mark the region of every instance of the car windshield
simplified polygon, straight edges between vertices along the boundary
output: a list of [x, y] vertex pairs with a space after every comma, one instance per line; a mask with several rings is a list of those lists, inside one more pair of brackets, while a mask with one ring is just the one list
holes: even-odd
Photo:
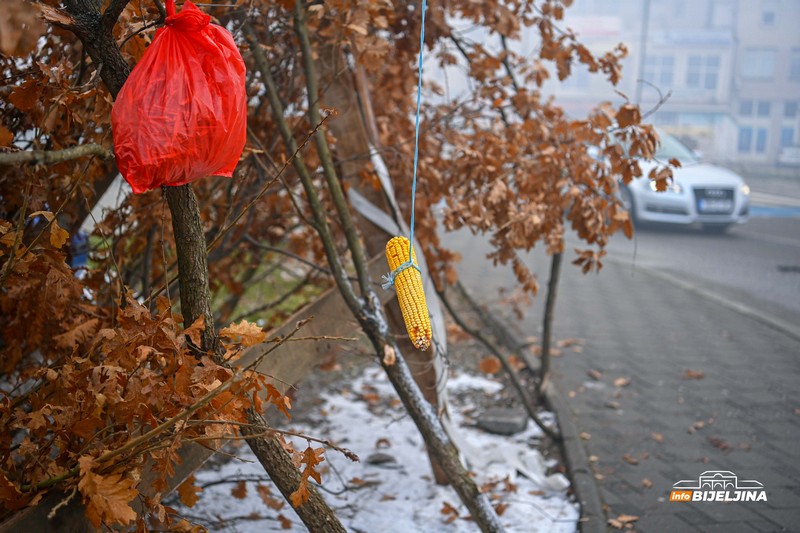
[[655, 155], [658, 160], [665, 162], [670, 159], [674, 158], [678, 160], [684, 165], [697, 163], [698, 159], [691, 150], [674, 137], [668, 134], [659, 133], [660, 143]]

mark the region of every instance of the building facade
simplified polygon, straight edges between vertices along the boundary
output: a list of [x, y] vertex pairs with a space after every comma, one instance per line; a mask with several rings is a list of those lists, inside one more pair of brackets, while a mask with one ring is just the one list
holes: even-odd
[[[800, 167], [800, 0], [576, 0], [569, 10], [564, 25], [575, 30], [583, 41], [595, 51], [608, 50], [620, 41], [630, 49], [623, 68], [623, 80], [617, 90], [640, 104], [644, 113], [657, 107], [650, 119], [659, 127], [678, 136], [709, 159], [728, 164]], [[575, 75], [564, 83], [550, 88], [569, 110], [584, 112], [599, 98], [620, 102], [622, 98], [603, 80], [577, 68]]]

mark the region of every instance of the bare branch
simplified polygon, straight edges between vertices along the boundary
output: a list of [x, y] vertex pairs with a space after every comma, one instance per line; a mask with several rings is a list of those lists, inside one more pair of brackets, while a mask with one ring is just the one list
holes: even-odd
[[[324, 131], [316, 136], [317, 150], [326, 180], [344, 231], [359, 281], [362, 295], [366, 295], [369, 291], [369, 277], [366, 267], [366, 258], [341, 186]], [[308, 112], [311, 122], [316, 124], [321, 121], [319, 105], [319, 92], [317, 75], [314, 66], [314, 59], [305, 18], [303, 3], [298, 0], [295, 4], [294, 22], [300, 45], [306, 77], [307, 93], [309, 108]]]
[[452, 317], [458, 326], [486, 347], [501, 363], [520, 399], [526, 411], [530, 417], [545, 434], [555, 441], [559, 441], [560, 437], [557, 433], [547, 426], [543, 422], [536, 412], [532, 403], [529, 399], [524, 386], [509, 362], [507, 357], [477, 328], [470, 327], [455, 310], [450, 299], [444, 291], [437, 290], [441, 300]]
[[263, 50], [260, 46], [255, 32], [249, 23], [244, 23], [243, 28], [246, 38], [251, 46], [251, 50], [257, 66], [261, 72], [267, 95], [274, 119], [288, 150], [298, 155], [291, 160], [295, 169], [300, 178], [312, 211], [314, 226], [321, 238], [327, 259], [337, 284], [349, 308], [355, 312], [359, 312], [361, 306], [345, 271], [335, 247], [330, 227], [327, 222], [319, 195], [308, 169], [299, 153], [299, 149], [290, 129], [284, 118], [284, 110], [271, 71], [271, 66]]
[[56, 164], [88, 156], [95, 156], [106, 160], [114, 158], [113, 152], [102, 146], [97, 144], [85, 144], [65, 149], [50, 151], [44, 150], [5, 152], [0, 153], [0, 165], [15, 165], [28, 163], [35, 164]]

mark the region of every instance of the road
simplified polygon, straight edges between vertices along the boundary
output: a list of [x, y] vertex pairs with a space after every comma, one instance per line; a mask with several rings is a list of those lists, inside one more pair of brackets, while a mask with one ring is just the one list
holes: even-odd
[[731, 229], [727, 234], [719, 235], [705, 233], [695, 228], [640, 228], [635, 234], [635, 239], [629, 240], [621, 236], [615, 237], [608, 248], [609, 256], [632, 267], [630, 271], [635, 272], [636, 267], [663, 270], [701, 286], [774, 315], [800, 324], [800, 218], [776, 217], [758, 217]]

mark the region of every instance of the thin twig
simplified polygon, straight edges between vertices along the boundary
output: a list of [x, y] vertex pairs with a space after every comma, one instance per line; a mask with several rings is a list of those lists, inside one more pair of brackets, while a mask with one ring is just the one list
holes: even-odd
[[[366, 260], [349, 207], [344, 199], [344, 195], [325, 134], [322, 132], [316, 136], [317, 150], [324, 175], [342, 226], [355, 267], [362, 295], [367, 295], [370, 290], [369, 276], [366, 267]], [[303, 63], [305, 71], [308, 101], [308, 114], [312, 123], [320, 122], [319, 95], [318, 80], [314, 65], [314, 59], [305, 18], [303, 2], [295, 2], [294, 18], [295, 30], [297, 34], [303, 58]]]
[[[95, 460], [96, 464], [106, 463], [127, 452], [134, 451], [141, 445], [149, 442], [169, 429], [181, 422], [189, 419], [193, 414], [206, 406], [215, 398], [235, 384], [251, 378], [247, 375], [247, 371], [260, 364], [264, 357], [276, 349], [289, 339], [304, 325], [308, 322], [310, 318], [303, 321], [299, 321], [293, 331], [280, 339], [272, 347], [246, 367], [235, 369], [229, 379], [197, 400], [194, 404], [154, 428], [127, 442], [122, 446], [104, 453]], [[56, 485], [78, 474], [81, 469], [77, 466], [63, 473], [33, 485], [23, 485], [19, 490], [26, 492], [48, 488]]]
[[30, 192], [32, 185], [32, 180], [28, 180], [23, 193], [23, 203], [19, 212], [14, 241], [2, 275], [0, 277], [0, 288], [4, 285], [6, 280], [11, 273], [14, 265], [16, 253], [22, 238], [24, 223], [27, 217], [27, 212], [30, 196]]
[[332, 271], [283, 248], [280, 248], [263, 244], [259, 242], [249, 234], [245, 236], [245, 240], [254, 246], [262, 250], [279, 254], [284, 255], [304, 264], [320, 272], [330, 275]]
[[529, 399], [524, 387], [517, 374], [510, 364], [507, 357], [487, 338], [477, 329], [470, 326], [462, 319], [459, 313], [455, 311], [454, 307], [445, 292], [437, 289], [437, 293], [448, 311], [458, 326], [486, 347], [501, 363], [529, 416], [546, 435], [555, 441], [559, 441], [560, 437], [557, 433], [547, 426], [539, 417]]
[[328, 262], [341, 293], [349, 308], [355, 312], [361, 307], [335, 248], [332, 234], [326, 218], [324, 209], [317, 191], [308, 169], [299, 153], [296, 142], [284, 118], [284, 109], [279, 97], [268, 59], [259, 45], [255, 32], [249, 23], [244, 23], [243, 28], [245, 36], [251, 46], [251, 50], [257, 66], [261, 72], [272, 112], [272, 116], [278, 127], [287, 149], [297, 154], [292, 160], [295, 169], [299, 176], [309, 202], [314, 219], [314, 226], [320, 236]]
[[[256, 196], [233, 221], [223, 228], [206, 247], [206, 252], [209, 253], [217, 246], [223, 236], [233, 228], [238, 222], [255, 204], [266, 192], [272, 184], [280, 178], [289, 164], [293, 162], [299, 156], [301, 151], [307, 144], [315, 133], [329, 116], [325, 116], [306, 137], [301, 145], [297, 146], [292, 155], [283, 165], [276, 176], [266, 184], [262, 188]], [[178, 279], [178, 274], [174, 274], [173, 276], [169, 277], [168, 281], [151, 294], [145, 301], [145, 305], [148, 305], [151, 300], [159, 295]], [[177, 261], [170, 266], [171, 270], [177, 263]], [[169, 271], [165, 269], [165, 277]]]
[[190, 440], [215, 440], [219, 439], [234, 440], [243, 440], [261, 436], [268, 437], [278, 434], [300, 438], [304, 440], [318, 443], [339, 452], [353, 462], [359, 462], [360, 460], [357, 454], [348, 449], [337, 445], [326, 439], [314, 437], [301, 433], [289, 430], [279, 429], [271, 426], [224, 420], [193, 420], [188, 422], [193, 425], [215, 424], [228, 425], [252, 428], [262, 430], [262, 433], [254, 433], [243, 436], [231, 435], [219, 437], [204, 436], [196, 437]]
[[73, 499], [77, 492], [78, 487], [75, 485], [65, 498], [53, 507], [47, 515], [48, 520], [53, 520], [59, 510], [69, 504], [69, 502]]
[[639, 78], [638, 82], [650, 86], [656, 90], [659, 96], [658, 100], [651, 109], [650, 109], [641, 116], [641, 120], [645, 120], [657, 112], [668, 100], [672, 96], [672, 92], [670, 89], [665, 95], [658, 86], [648, 81]]

